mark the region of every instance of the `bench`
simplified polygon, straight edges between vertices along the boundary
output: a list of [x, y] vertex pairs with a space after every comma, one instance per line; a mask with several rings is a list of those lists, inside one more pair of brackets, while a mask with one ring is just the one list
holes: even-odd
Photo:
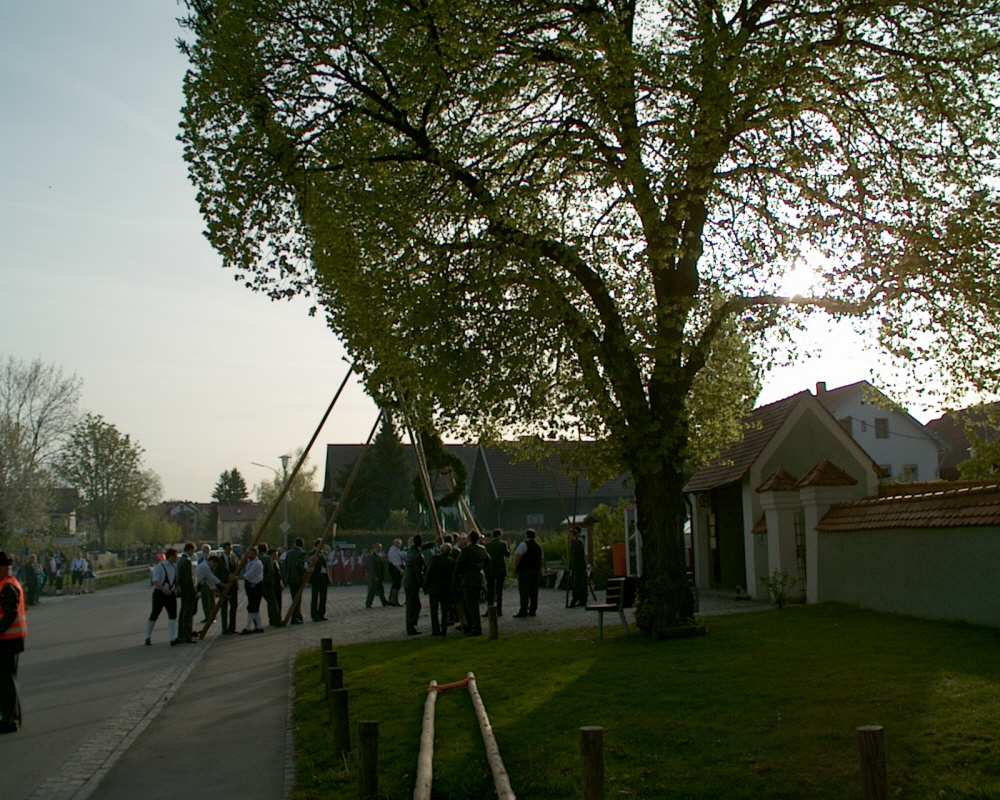
[[624, 590], [625, 578], [613, 578], [608, 580], [605, 596], [605, 602], [601, 604], [586, 605], [586, 610], [591, 611], [597, 611], [599, 615], [599, 638], [603, 638], [603, 613], [608, 612], [617, 612], [624, 627], [627, 635], [630, 633], [624, 609], [625, 594]]

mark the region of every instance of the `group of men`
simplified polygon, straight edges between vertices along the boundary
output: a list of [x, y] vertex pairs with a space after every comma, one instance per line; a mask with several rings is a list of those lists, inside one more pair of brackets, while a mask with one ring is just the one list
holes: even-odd
[[[511, 553], [501, 531], [496, 529], [486, 543], [474, 529], [467, 535], [446, 534], [440, 539], [425, 544], [420, 535], [413, 536], [405, 553], [400, 549], [401, 540], [394, 541], [387, 558], [392, 582], [388, 604], [397, 606], [400, 587], [405, 593], [405, 618], [407, 635], [420, 635], [417, 624], [422, 606], [420, 596], [422, 592], [429, 597], [432, 636], [446, 636], [449, 625], [458, 625], [467, 636], [482, 636], [482, 620], [488, 613], [480, 615], [480, 605], [484, 598], [488, 607], [495, 607], [498, 616], [503, 616], [503, 592], [507, 574], [507, 560]], [[537, 614], [538, 593], [544, 569], [544, 553], [536, 538], [536, 531], [529, 529], [514, 552], [514, 571], [518, 582], [520, 606], [516, 619]], [[381, 583], [376, 562], [372, 560], [373, 571], [369, 572], [368, 608]], [[424, 550], [433, 550], [429, 559], [425, 557]]]
[[242, 564], [229, 542], [224, 543], [220, 553], [212, 553], [209, 545], [203, 545], [200, 559], [195, 563], [195, 544], [188, 541], [180, 554], [173, 548], [167, 550], [164, 559], [154, 567], [152, 575], [153, 592], [151, 613], [147, 622], [146, 645], [151, 645], [155, 623], [163, 611], [167, 611], [170, 646], [198, 642], [200, 636], [194, 632], [194, 617], [200, 600], [204, 616], [201, 625], [208, 624], [217, 605], [224, 635], [236, 635], [239, 582], [243, 582], [246, 598], [247, 624], [239, 634], [263, 633], [264, 627], [260, 609], [265, 602], [268, 612], [268, 625], [281, 627], [281, 601], [283, 584], [277, 559], [279, 553], [265, 544], [249, 548]]

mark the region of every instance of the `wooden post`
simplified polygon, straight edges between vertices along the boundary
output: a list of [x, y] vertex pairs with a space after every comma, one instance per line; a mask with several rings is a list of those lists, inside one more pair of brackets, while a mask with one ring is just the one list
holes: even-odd
[[857, 728], [857, 734], [862, 785], [865, 800], [887, 800], [888, 796], [887, 780], [886, 759], [882, 726], [862, 726]]
[[583, 800], [605, 800], [603, 738], [604, 728], [597, 726], [585, 726], [580, 728], [581, 755], [582, 759], [582, 792]]
[[378, 733], [378, 721], [359, 721], [358, 726], [358, 753], [357, 760], [359, 800], [378, 800], [378, 774], [379, 770]]
[[497, 611], [495, 605], [488, 606], [488, 621], [489, 631], [488, 638], [494, 640], [498, 638], [498, 632]]
[[349, 752], [351, 748], [350, 739], [349, 706], [348, 689], [331, 689], [329, 699], [330, 719], [334, 752], [341, 754]]
[[337, 657], [336, 653], [333, 649], [333, 642], [332, 638], [321, 638], [321, 663], [320, 682], [325, 685], [329, 666], [336, 666], [337, 662]]
[[433, 754], [435, 709], [438, 692], [436, 680], [432, 680], [429, 685], [425, 702], [414, 791], [412, 800], [430, 800], [433, 775]]
[[328, 692], [340, 689], [344, 689], [344, 669], [334, 666], [327, 669], [327, 680]]

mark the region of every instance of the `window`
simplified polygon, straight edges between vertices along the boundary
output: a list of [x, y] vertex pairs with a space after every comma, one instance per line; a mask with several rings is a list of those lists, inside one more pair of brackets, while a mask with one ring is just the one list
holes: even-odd
[[844, 429], [848, 434], [853, 436], [852, 423], [853, 422], [852, 417], [848, 416], [839, 420], [839, 422]]
[[875, 439], [889, 439], [889, 433], [888, 418], [875, 418]]
[[892, 479], [892, 468], [891, 464], [878, 464], [879, 474], [879, 479], [883, 481], [887, 481]]
[[526, 526], [530, 528], [536, 527], [540, 527], [544, 525], [544, 514], [528, 514], [526, 517]]
[[918, 464], [904, 464], [901, 471], [899, 478], [902, 481], [918, 481], [919, 477]]

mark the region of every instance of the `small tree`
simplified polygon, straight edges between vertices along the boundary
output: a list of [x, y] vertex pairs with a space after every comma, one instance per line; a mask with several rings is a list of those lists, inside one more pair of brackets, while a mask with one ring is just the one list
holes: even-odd
[[236, 467], [231, 470], [222, 472], [211, 497], [221, 504], [237, 505], [249, 502], [249, 494], [245, 480]]
[[[308, 468], [305, 463], [293, 480], [287, 496], [288, 510], [288, 521], [291, 526], [290, 538], [301, 537], [308, 542], [322, 532], [324, 522], [322, 512], [319, 505], [319, 494], [315, 486], [317, 467]], [[279, 476], [273, 479], [264, 481], [256, 487], [256, 494], [265, 512], [272, 506], [282, 490], [283, 482]], [[269, 542], [283, 541], [284, 534], [279, 527], [284, 519], [283, 509], [279, 509], [264, 533], [264, 539]], [[292, 458], [292, 463], [296, 463], [303, 452], [300, 448]], [[254, 530], [257, 530], [263, 521], [263, 516], [255, 525]]]
[[62, 455], [56, 464], [56, 473], [65, 484], [77, 490], [82, 500], [82, 508], [93, 520], [98, 533], [101, 549], [107, 549], [106, 533], [114, 520], [126, 521], [146, 506], [154, 502], [160, 492], [159, 478], [153, 472], [143, 470], [144, 450], [139, 444], [107, 422], [99, 415], [87, 414], [76, 426]]

